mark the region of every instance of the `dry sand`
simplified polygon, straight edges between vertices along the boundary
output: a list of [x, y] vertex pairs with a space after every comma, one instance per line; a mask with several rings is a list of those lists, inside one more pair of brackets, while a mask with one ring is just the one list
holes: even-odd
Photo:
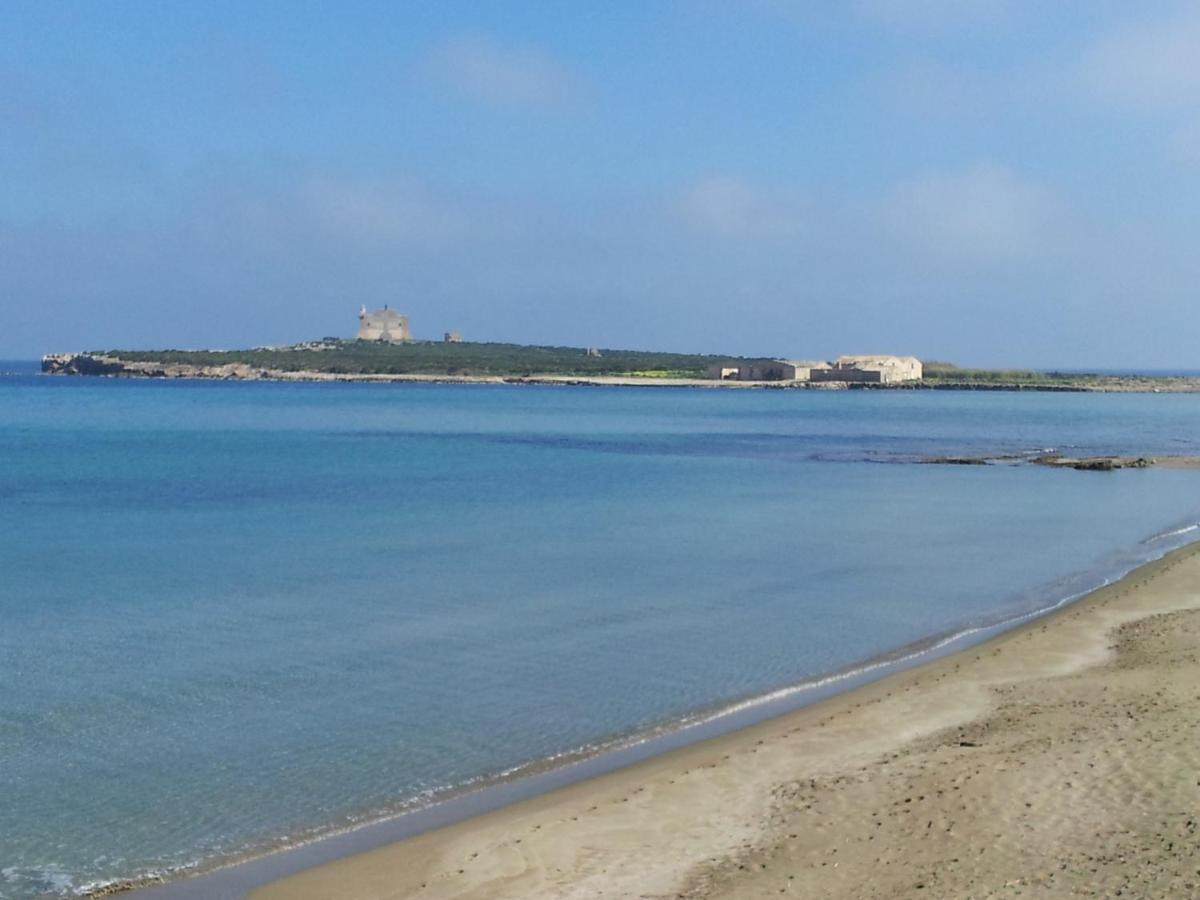
[[301, 873], [255, 891], [253, 898], [508, 898], [999, 897], [1200, 897], [1200, 547], [1192, 545], [1071, 606], [985, 644], [786, 716], [425, 835]]

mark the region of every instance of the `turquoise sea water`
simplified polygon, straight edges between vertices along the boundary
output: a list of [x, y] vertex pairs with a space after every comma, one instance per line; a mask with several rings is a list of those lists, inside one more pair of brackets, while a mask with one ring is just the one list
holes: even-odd
[[40, 377], [24, 366], [0, 364], [0, 508], [0, 898], [24, 898], [221, 859], [374, 815], [559, 754], [595, 746], [860, 663], [923, 639], [1043, 607], [1187, 540], [1200, 517], [1200, 472], [1157, 470], [1087, 473], [1022, 466], [955, 467], [913, 464], [922, 453], [1018, 452], [1053, 447], [1076, 453], [1200, 453], [1200, 396], [895, 392], [708, 391], [669, 389], [115, 381]]

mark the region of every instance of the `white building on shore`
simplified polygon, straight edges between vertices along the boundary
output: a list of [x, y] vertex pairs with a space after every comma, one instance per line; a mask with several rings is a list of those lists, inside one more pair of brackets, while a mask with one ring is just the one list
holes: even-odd
[[814, 369], [827, 368], [829, 363], [814, 361], [792, 360], [777, 360], [748, 362], [737, 360], [715, 365], [708, 366], [707, 376], [713, 380], [740, 381], [806, 381], [810, 379], [810, 374]]
[[868, 383], [887, 384], [918, 380], [924, 376], [922, 362], [914, 357], [902, 357], [886, 355], [842, 355], [833, 362], [798, 360], [736, 360], [710, 365], [707, 370], [707, 377], [714, 380], [753, 381], [778, 381], [840, 383]]
[[829, 366], [821, 370], [813, 370], [811, 381], [818, 382], [874, 383], [886, 384], [917, 380], [923, 378], [923, 367], [921, 361], [914, 357], [902, 357], [886, 355], [845, 355], [839, 357]]

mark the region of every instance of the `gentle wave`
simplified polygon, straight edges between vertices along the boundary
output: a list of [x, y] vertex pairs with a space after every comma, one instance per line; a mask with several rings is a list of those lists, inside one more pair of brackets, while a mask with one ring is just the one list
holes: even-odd
[[1142, 542], [1144, 544], [1148, 544], [1190, 533], [1200, 530], [1200, 523], [1197, 523], [1153, 535]]

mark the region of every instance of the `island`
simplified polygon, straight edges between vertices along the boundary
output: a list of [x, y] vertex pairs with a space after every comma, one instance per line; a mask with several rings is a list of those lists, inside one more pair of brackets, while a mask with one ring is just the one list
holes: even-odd
[[331, 337], [284, 346], [228, 350], [114, 350], [48, 354], [42, 358], [41, 370], [46, 374], [147, 378], [309, 381], [401, 381], [796, 388], [821, 389], [897, 389], [1191, 392], [1200, 391], [1200, 377], [1136, 376], [970, 368], [896, 355], [841, 355], [831, 361], [465, 341], [460, 331], [446, 331], [441, 341], [416, 339], [408, 316], [387, 306], [371, 311], [361, 306], [354, 339]]
[[907, 360], [911, 357], [840, 357], [831, 363], [720, 355], [464, 341], [452, 332], [444, 341], [390, 341], [331, 338], [285, 346], [230, 350], [110, 350], [48, 354], [42, 358], [41, 369], [47, 374], [147, 378], [190, 378], [244, 380], [401, 382], [409, 381], [830, 389], [1124, 392], [1171, 393], [1200, 391], [1200, 377], [1177, 375], [1134, 375], [1006, 369], [966, 368], [943, 362], [923, 362], [921, 376], [876, 380], [861, 378], [862, 364], [844, 360]]
[[[263, 347], [241, 350], [120, 350], [51, 354], [42, 358], [42, 372], [53, 374], [162, 378], [211, 378], [245, 380], [332, 381], [568, 382], [577, 383], [709, 383], [706, 374], [711, 367], [729, 362], [730, 357], [697, 354], [525, 345], [447, 339], [442, 341], [343, 339], [333, 338], [280, 347]], [[772, 366], [773, 360], [737, 358], [737, 364], [762, 368]]]

